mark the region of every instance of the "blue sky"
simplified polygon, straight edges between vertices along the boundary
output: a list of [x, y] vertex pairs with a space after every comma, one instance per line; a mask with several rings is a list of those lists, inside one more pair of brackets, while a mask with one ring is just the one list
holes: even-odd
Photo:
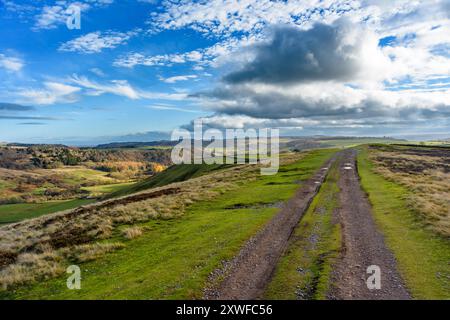
[[[142, 140], [163, 136], [179, 126], [188, 127], [195, 118], [202, 118], [210, 127], [278, 127], [286, 134], [306, 135], [317, 134], [340, 135], [394, 135], [445, 134], [450, 129], [450, 4], [449, 0], [409, 1], [332, 0], [282, 1], [170, 1], [136, 0], [20, 1], [0, 0], [0, 141], [41, 142], [56, 142], [82, 144], [128, 139]], [[66, 21], [74, 5], [81, 9], [81, 29], [68, 29]]]

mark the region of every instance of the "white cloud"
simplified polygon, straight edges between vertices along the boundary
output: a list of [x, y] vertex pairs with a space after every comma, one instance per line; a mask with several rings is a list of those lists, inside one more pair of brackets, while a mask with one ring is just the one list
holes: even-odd
[[86, 12], [94, 7], [103, 7], [112, 4], [115, 0], [86, 0], [72, 1], [60, 0], [55, 2], [55, 5], [52, 6], [48, 5], [43, 6], [42, 10], [35, 18], [34, 30], [48, 29], [52, 29], [56, 28], [61, 25], [65, 24], [67, 19], [71, 14], [71, 10], [68, 8], [72, 5], [75, 5], [79, 7], [82, 15]]
[[87, 54], [98, 53], [105, 49], [111, 49], [126, 43], [129, 39], [137, 34], [136, 30], [125, 33], [119, 32], [111, 32], [113, 31], [103, 32], [98, 31], [96, 32], [92, 32], [69, 41], [61, 45], [58, 50], [60, 51], [73, 52], [78, 52]]
[[[53, 29], [61, 25], [66, 23], [67, 19], [71, 14], [72, 12], [69, 8], [70, 3], [66, 1], [59, 1], [57, 5], [51, 6], [44, 6], [40, 14], [37, 15], [35, 24], [33, 28], [34, 30], [47, 29]], [[79, 6], [81, 13], [85, 12], [90, 9], [90, 5], [86, 3], [76, 2], [72, 4]]]
[[14, 94], [21, 101], [32, 104], [43, 105], [49, 105], [57, 103], [73, 103], [79, 101], [82, 95], [95, 96], [99, 96], [105, 94], [111, 94], [124, 97], [133, 100], [145, 99], [154, 100], [167, 100], [182, 101], [192, 100], [187, 93], [178, 92], [174, 93], [154, 92], [138, 89], [129, 84], [127, 80], [113, 80], [103, 83], [93, 81], [83, 76], [74, 75], [62, 82], [50, 81], [44, 82], [42, 88], [20, 88]]
[[155, 13], [151, 20], [153, 28], [157, 30], [170, 29], [177, 29], [188, 27], [208, 35], [212, 34], [229, 36], [234, 33], [241, 32], [253, 33], [263, 30], [267, 25], [292, 23], [299, 25], [304, 25], [314, 20], [318, 20], [331, 22], [337, 18], [345, 12], [353, 11], [359, 9], [359, 2], [348, 0], [300, 0], [280, 1], [262, 0], [258, 1], [244, 0], [212, 0], [199, 2], [189, 1], [168, 1], [163, 3], [165, 10], [160, 13]]
[[118, 58], [113, 62], [114, 66], [132, 68], [137, 65], [150, 66], [164, 66], [169, 67], [178, 64], [190, 63], [194, 64], [193, 70], [203, 70], [205, 66], [209, 66], [218, 67], [224, 64], [232, 62], [241, 62], [247, 60], [246, 53], [242, 49], [256, 42], [259, 37], [255, 36], [244, 36], [240, 38], [229, 38], [218, 42], [209, 47], [196, 49], [188, 52], [167, 54], [148, 56], [141, 53], [132, 52]]
[[167, 105], [153, 105], [148, 107], [150, 109], [156, 110], [160, 110], [167, 111], [167, 110], [171, 111], [175, 111], [191, 113], [200, 113], [199, 111], [195, 110], [187, 109], [173, 106]]
[[113, 80], [106, 84], [100, 84], [96, 82], [90, 80], [86, 77], [80, 77], [75, 75], [69, 80], [73, 83], [88, 90], [88, 95], [99, 95], [107, 93], [123, 96], [134, 100], [139, 99], [139, 95], [137, 91], [125, 80]]
[[166, 78], [160, 77], [160, 80], [166, 83], [174, 83], [180, 81], [186, 81], [192, 79], [196, 79], [197, 77], [197, 75], [178, 75], [180, 76], [175, 76]]
[[19, 72], [23, 67], [25, 63], [22, 59], [15, 57], [8, 56], [4, 54], [0, 54], [0, 68], [4, 68], [6, 71], [11, 72]]
[[81, 90], [79, 87], [69, 85], [55, 82], [44, 82], [44, 88], [40, 89], [23, 89], [19, 91], [19, 95], [24, 98], [29, 102], [34, 104], [43, 105], [48, 105], [56, 103], [71, 103], [75, 102], [79, 99], [75, 94]]
[[89, 69], [89, 71], [96, 75], [100, 77], [104, 77], [107, 75], [99, 68], [96, 67], [94, 68]]
[[[192, 51], [187, 53], [181, 53], [149, 56], [146, 56], [140, 53], [130, 53], [115, 60], [114, 63], [115, 66], [132, 68], [137, 65], [152, 66], [171, 66], [175, 64], [180, 64], [192, 61], [198, 61], [196, 56], [192, 56]], [[202, 54], [195, 50], [200, 55]]]
[[68, 80], [71, 82], [83, 88], [88, 95], [101, 95], [107, 93], [125, 97], [133, 100], [142, 99], [169, 100], [183, 100], [188, 98], [186, 93], [169, 93], [153, 92], [144, 90], [136, 89], [125, 80], [112, 80], [107, 83], [99, 83], [91, 80], [83, 76], [74, 75]]

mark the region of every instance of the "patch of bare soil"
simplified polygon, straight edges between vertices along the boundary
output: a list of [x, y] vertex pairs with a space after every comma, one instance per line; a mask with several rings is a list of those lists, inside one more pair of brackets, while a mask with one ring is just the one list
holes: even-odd
[[[340, 191], [340, 207], [337, 213], [342, 226], [343, 242], [343, 250], [341, 258], [333, 273], [333, 287], [329, 294], [329, 299], [394, 300], [410, 299], [410, 296], [398, 271], [395, 258], [391, 251], [386, 247], [382, 234], [378, 231], [372, 216], [371, 207], [366, 195], [361, 188], [356, 163], [356, 150], [345, 150], [341, 161], [339, 185]], [[381, 274], [381, 289], [368, 289], [366, 281], [369, 276], [366, 269], [372, 265], [380, 266]]]
[[8, 265], [14, 262], [17, 256], [17, 254], [16, 253], [6, 252], [0, 251], [0, 269], [4, 266]]
[[266, 286], [269, 281], [274, 270], [277, 262], [284, 251], [293, 232], [298, 223], [306, 211], [327, 175], [332, 159], [310, 179], [303, 184], [296, 193], [294, 197], [289, 200], [275, 217], [256, 235], [247, 242], [236, 257], [232, 260], [224, 263], [223, 268], [215, 271], [211, 276], [211, 283], [216, 283], [217, 279], [223, 278], [224, 280], [218, 285], [205, 289], [204, 299], [213, 299], [226, 300], [231, 299], [236, 300], [259, 299], [264, 292]]

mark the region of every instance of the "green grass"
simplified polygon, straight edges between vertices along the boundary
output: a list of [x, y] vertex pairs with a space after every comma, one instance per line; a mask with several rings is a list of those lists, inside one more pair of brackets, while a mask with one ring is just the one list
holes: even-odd
[[9, 181], [0, 180], [0, 192], [4, 190], [5, 189], [7, 189], [14, 188], [15, 184]]
[[338, 256], [341, 246], [341, 238], [340, 225], [335, 223], [333, 219], [333, 212], [337, 207], [339, 190], [337, 185], [338, 177], [338, 171], [335, 164], [330, 170], [327, 179], [305, 215], [294, 232], [287, 250], [278, 263], [273, 277], [265, 293], [265, 299], [287, 300], [306, 299], [325, 299], [330, 287], [330, 279], [332, 267]]
[[60, 174], [64, 177], [63, 181], [68, 184], [75, 185], [84, 183], [89, 182], [97, 184], [110, 184], [116, 182], [114, 178], [107, 177], [108, 173], [101, 171], [87, 168], [83, 167], [65, 167], [58, 169], [50, 169], [50, 172]]
[[[153, 220], [141, 225], [145, 230], [141, 238], [125, 241], [119, 232], [110, 241], [124, 241], [126, 247], [92, 262], [81, 264], [82, 274], [82, 289], [78, 291], [67, 290], [65, 276], [46, 281], [30, 286], [20, 288], [13, 292], [0, 293], [0, 298], [11, 299], [166, 299], [201, 298], [203, 289], [207, 282], [208, 275], [215, 269], [221, 266], [221, 261], [231, 259], [245, 242], [266, 224], [278, 209], [267, 207], [257, 207], [261, 203], [269, 203], [288, 200], [299, 186], [297, 181], [307, 179], [333, 154], [335, 150], [318, 150], [311, 153], [297, 163], [283, 167], [277, 176], [260, 176], [254, 181], [242, 181], [237, 189], [225, 193], [212, 200], [197, 202], [189, 207], [186, 214], [180, 218], [169, 220]], [[254, 208], [228, 209], [239, 204], [253, 204]]]
[[111, 184], [101, 185], [86, 187], [80, 188], [83, 190], [89, 191], [93, 196], [98, 196], [105, 195], [117, 192], [119, 192], [124, 189], [126, 189], [131, 186], [136, 184], [133, 182], [129, 182], [125, 183], [121, 183]]
[[18, 222], [27, 219], [38, 217], [47, 214], [70, 209], [93, 202], [95, 200], [78, 199], [73, 200], [63, 201], [51, 201], [43, 203], [32, 203], [16, 204], [0, 205], [0, 224], [6, 224]]
[[174, 165], [159, 173], [143, 181], [131, 185], [125, 188], [121, 188], [121, 189], [108, 195], [107, 198], [119, 197], [145, 190], [166, 185], [171, 183], [183, 181], [203, 175], [211, 172], [217, 170], [228, 167], [228, 165], [205, 165], [207, 164], [193, 165], [184, 164], [182, 165]]
[[373, 172], [373, 165], [368, 158], [368, 151], [365, 147], [360, 149], [358, 157], [358, 166], [363, 188], [368, 193], [370, 201], [373, 207], [374, 216], [378, 226], [385, 236], [388, 246], [393, 252], [397, 259], [399, 268], [408, 288], [414, 297], [420, 299], [450, 299], [450, 242], [425, 229], [419, 215], [407, 207], [406, 199], [410, 193], [406, 188], [385, 179], [381, 176]]

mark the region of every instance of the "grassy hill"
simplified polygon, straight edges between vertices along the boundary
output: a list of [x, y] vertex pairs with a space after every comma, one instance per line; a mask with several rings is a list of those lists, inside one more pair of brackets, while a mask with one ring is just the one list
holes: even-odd
[[106, 199], [123, 196], [153, 188], [167, 185], [171, 183], [185, 181], [192, 178], [198, 177], [211, 172], [229, 167], [231, 165], [208, 165], [204, 164], [192, 165], [187, 165], [183, 164], [181, 165], [174, 165], [168, 168], [168, 169], [140, 182], [127, 186], [110, 194], [106, 198]]
[[[290, 198], [302, 183], [318, 170], [322, 164], [334, 154], [335, 150], [318, 150], [302, 154], [295, 154], [280, 166], [279, 175], [261, 176], [255, 168], [244, 166], [223, 170], [224, 166], [193, 165], [172, 167], [135, 188], [140, 189], [151, 185], [166, 184], [170, 181], [199, 176], [199, 180], [189, 180], [174, 194], [102, 209], [102, 216], [96, 221], [91, 220], [98, 216], [95, 211], [87, 215], [85, 220], [74, 221], [74, 217], [62, 223], [67, 227], [74, 225], [81, 227], [87, 222], [86, 230], [92, 233], [92, 228], [110, 219], [116, 219], [112, 232], [94, 244], [76, 245], [67, 244], [67, 248], [55, 249], [52, 254], [59, 259], [61, 268], [44, 280], [35, 268], [33, 279], [28, 279], [29, 273], [24, 275], [24, 281], [33, 283], [0, 293], [0, 299], [33, 299], [40, 297], [51, 299], [118, 299], [122, 298], [147, 299], [201, 298], [209, 275], [225, 261], [235, 256], [245, 242], [263, 227], [278, 211], [282, 203]], [[74, 263], [79, 264], [83, 271], [82, 290], [67, 290], [65, 266]], [[130, 221], [127, 219], [142, 212], [148, 213], [157, 210], [153, 217]], [[131, 228], [141, 231], [137, 237], [127, 237], [123, 235]], [[64, 256], [68, 252], [74, 252], [77, 256]], [[118, 219], [118, 213], [122, 214], [123, 221]], [[130, 193], [130, 188], [121, 191]], [[74, 232], [81, 235], [81, 229]], [[159, 209], [168, 211], [160, 213]]]

